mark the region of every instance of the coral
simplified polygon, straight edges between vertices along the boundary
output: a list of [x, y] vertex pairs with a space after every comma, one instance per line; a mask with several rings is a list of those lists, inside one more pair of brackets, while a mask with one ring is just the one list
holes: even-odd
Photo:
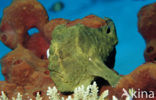
[[120, 78], [120, 76], [106, 66], [104, 62], [106, 62], [108, 57], [113, 50], [114, 50], [115, 46], [117, 43], [117, 39], [114, 25], [111, 19], [105, 18], [107, 19], [102, 19], [108, 24], [105, 24], [99, 28], [92, 28], [85, 26], [82, 24], [77, 24], [73, 26], [60, 25], [55, 28], [52, 33], [53, 38], [51, 42], [50, 52], [49, 63], [50, 61], [49, 67], [51, 74], [52, 79], [55, 83], [59, 91], [64, 92], [73, 92], [74, 88], [83, 84], [85, 86], [89, 85], [96, 77], [100, 77], [105, 80], [108, 81], [109, 84], [113, 86], [117, 83]]
[[[66, 100], [108, 100], [105, 98], [109, 95], [109, 91], [108, 90], [104, 91], [102, 95], [100, 96], [96, 95], [98, 94], [98, 90], [97, 85], [94, 81], [93, 85], [91, 85], [87, 86], [86, 90], [83, 85], [81, 87], [75, 88], [74, 95], [73, 97], [69, 96], [68, 96]], [[48, 87], [47, 93], [47, 97], [49, 97], [49, 99], [45, 99], [47, 100], [65, 100], [63, 96], [62, 98], [59, 94], [57, 89], [55, 88], [57, 87], [50, 88], [52, 87]], [[2, 91], [1, 93], [0, 100], [2, 99], [3, 100], [8, 100], [8, 98], [4, 92]], [[23, 97], [22, 96], [19, 92], [17, 95], [17, 98], [13, 97], [12, 100], [22, 100]], [[36, 97], [34, 100], [43, 100], [41, 99], [45, 100], [41, 97], [38, 91]], [[112, 99], [115, 100], [119, 100], [114, 96], [112, 96]], [[129, 100], [131, 99], [127, 99], [125, 100]], [[29, 100], [31, 100], [30, 98]]]
[[0, 27], [0, 37], [1, 41], [9, 47], [13, 49], [15, 49], [19, 43], [20, 44], [22, 45], [26, 42], [29, 37], [29, 34], [28, 36], [27, 32], [30, 28], [34, 27], [38, 28], [40, 32], [43, 32], [43, 27], [48, 21], [48, 16], [45, 10], [41, 4], [35, 0], [14, 0], [11, 5], [4, 10], [4, 13]]
[[145, 60], [148, 62], [151, 61], [155, 61], [156, 59], [156, 53], [155, 49], [156, 43], [155, 45], [156, 41], [155, 43], [156, 39], [156, 23], [155, 25], [156, 21], [156, 3], [155, 3], [145, 6], [139, 11], [138, 16], [138, 27], [139, 31], [145, 40], [147, 45], [146, 48], [146, 49], [144, 53]]

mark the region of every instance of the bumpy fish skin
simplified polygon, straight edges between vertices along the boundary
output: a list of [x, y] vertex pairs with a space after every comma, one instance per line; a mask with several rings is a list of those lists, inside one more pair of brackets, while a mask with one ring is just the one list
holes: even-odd
[[75, 88], [82, 85], [87, 86], [93, 81], [95, 77], [100, 77], [108, 81], [110, 85], [115, 86], [120, 78], [117, 74], [106, 66], [104, 62], [108, 59], [107, 58], [114, 49], [118, 41], [117, 38], [114, 24], [113, 24], [112, 20], [106, 18], [107, 22], [107, 25], [105, 25], [99, 28], [90, 28], [85, 26], [81, 24], [77, 24], [73, 26], [68, 27], [65, 25], [60, 25], [56, 27], [52, 33], [52, 37], [50, 49], [49, 65], [49, 69], [51, 73], [51, 77], [52, 79], [55, 83], [59, 91], [64, 92], [70, 92], [74, 91]]

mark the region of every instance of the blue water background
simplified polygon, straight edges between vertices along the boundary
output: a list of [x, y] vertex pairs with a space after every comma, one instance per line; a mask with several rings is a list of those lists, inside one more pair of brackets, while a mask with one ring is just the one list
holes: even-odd
[[[156, 0], [39, 0], [44, 6], [46, 9], [48, 13], [50, 20], [56, 18], [63, 18], [73, 20], [78, 18], [82, 18], [88, 15], [93, 14], [103, 18], [104, 16], [113, 19], [114, 22], [116, 26], [117, 32], [117, 34], [119, 42], [116, 48], [117, 48], [117, 52], [115, 66], [115, 70], [121, 74], [124, 75], [128, 74], [131, 72], [140, 65], [144, 63], [144, 59], [143, 54], [145, 47], [145, 42], [141, 36], [138, 32], [137, 25], [137, 14], [141, 7], [143, 7], [143, 6], [151, 3], [156, 2]], [[54, 3], [59, 1], [63, 2], [65, 7], [62, 11], [58, 12], [53, 12], [49, 10]], [[0, 0], [0, 18], [2, 17], [4, 8], [8, 6], [11, 2], [11, 0]], [[0, 44], [0, 58], [1, 58], [11, 51], [10, 49], [5, 46], [1, 41]], [[0, 80], [4, 80], [3, 76], [0, 71]]]

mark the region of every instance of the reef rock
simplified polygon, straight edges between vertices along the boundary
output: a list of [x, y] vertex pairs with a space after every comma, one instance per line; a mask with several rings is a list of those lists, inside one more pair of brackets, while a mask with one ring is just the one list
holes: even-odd
[[108, 98], [111, 99], [114, 94], [119, 100], [125, 100], [126, 96], [122, 96], [124, 92], [123, 89], [127, 91], [128, 94], [130, 94], [129, 90], [131, 89], [135, 89], [133, 90], [136, 91], [135, 95], [133, 95], [133, 100], [154, 100], [156, 99], [155, 95], [152, 94], [156, 93], [156, 74], [155, 76], [156, 68], [156, 63], [154, 62], [152, 63], [147, 63], [142, 65], [137, 68], [131, 73], [128, 75], [123, 76], [120, 80], [116, 87], [112, 88], [114, 87], [103, 87], [101, 90], [100, 94], [104, 91], [108, 89], [109, 91], [110, 89], [110, 94]]
[[138, 16], [138, 27], [139, 31], [145, 40], [147, 45], [146, 48], [145, 53], [144, 51], [145, 60], [149, 62], [150, 61], [155, 61], [156, 59], [156, 52], [155, 50], [156, 44], [155, 40], [156, 42], [156, 23], [155, 25], [156, 21], [156, 3], [155, 3], [145, 6], [139, 11]]
[[153, 39], [151, 40], [147, 43], [146, 48], [144, 54], [145, 59], [147, 62], [156, 61], [156, 39]]
[[43, 33], [39, 33], [32, 35], [28, 41], [24, 44], [24, 47], [30, 50], [31, 51], [37, 56], [42, 59], [47, 59], [47, 49], [49, 48], [50, 44], [51, 43], [47, 43], [49, 42], [45, 39], [47, 38], [43, 38], [45, 37], [41, 34]]
[[[156, 84], [156, 74], [155, 76], [156, 68], [156, 63], [147, 63], [145, 64], [144, 64], [140, 66], [136, 69], [130, 74], [122, 78], [119, 82], [119, 83], [116, 87], [116, 92], [118, 91], [118, 93], [122, 93], [120, 92], [119, 91], [120, 91], [124, 88], [125, 89], [128, 91], [128, 89], [132, 89], [132, 88], [137, 92], [139, 92], [135, 95], [138, 97], [139, 95], [140, 97], [139, 99], [143, 100], [142, 99], [141, 97], [145, 98], [143, 99], [150, 100], [152, 99], [150, 98], [155, 98], [155, 94], [154, 97], [151, 92], [154, 91], [152, 92], [156, 93], [156, 86], [153, 84]], [[147, 92], [143, 94], [143, 97], [142, 95], [142, 92], [145, 91]], [[137, 98], [135, 99], [139, 100]], [[122, 92], [123, 94], [123, 91]]]
[[60, 25], [55, 28], [52, 33], [52, 38], [50, 49], [49, 68], [51, 73], [51, 77], [59, 91], [64, 92], [73, 92], [73, 90], [77, 87], [82, 85], [87, 86], [96, 78], [99, 77], [107, 81], [109, 85], [115, 86], [120, 78], [120, 76], [110, 69], [107, 66], [104, 62], [106, 62], [107, 61], [110, 54], [114, 49], [118, 41], [117, 38], [114, 24], [113, 24], [112, 20], [111, 20], [107, 18], [103, 19], [105, 23], [104, 25], [98, 24], [99, 28], [91, 28], [86, 25], [80, 23], [72, 26], [67, 26], [70, 24], [64, 25]]
[[14, 0], [11, 5], [4, 10], [2, 21], [0, 27], [0, 39], [4, 44], [13, 49], [15, 49], [19, 43], [20, 44], [22, 45], [28, 40], [29, 36], [27, 33], [27, 31], [31, 28], [36, 27], [41, 32], [43, 32], [43, 28], [44, 26], [48, 21], [48, 16], [45, 10], [41, 4], [38, 1], [34, 0]]
[[156, 37], [156, 23], [155, 25], [156, 21], [156, 3], [152, 3], [154, 4], [147, 5], [142, 8], [141, 9], [138, 14], [138, 27], [139, 31], [146, 41], [147, 42], [151, 40], [151, 39], [155, 39]]
[[26, 49], [20, 45], [18, 45], [18, 47], [14, 50], [5, 56], [2, 60], [2, 72], [5, 77], [6, 82], [0, 82], [0, 91], [4, 91], [10, 99], [12, 96], [16, 97], [18, 92], [20, 92], [23, 96], [24, 100], [26, 100], [32, 98], [32, 99], [36, 97], [37, 92], [39, 92], [42, 97], [46, 100], [45, 98], [47, 98], [46, 93], [49, 86], [53, 88], [54, 84], [50, 77], [49, 73], [50, 73], [47, 66], [48, 66], [48, 62], [49, 61], [40, 59], [27, 49]]
[[50, 43], [50, 42], [52, 39], [52, 33], [56, 26], [63, 24], [67, 24], [65, 23], [69, 22], [69, 20], [61, 19], [63, 18], [57, 18], [59, 19], [54, 19], [48, 22], [44, 27], [44, 36], [49, 43]]
[[[107, 20], [103, 20], [103, 19], [94, 15], [91, 15], [87, 16], [82, 19], [77, 19], [68, 23], [67, 26], [72, 26], [76, 24], [80, 23], [88, 27], [93, 28], [100, 28], [102, 26], [107, 25], [107, 21], [106, 23]], [[107, 19], [107, 18], [106, 17], [106, 19]]]

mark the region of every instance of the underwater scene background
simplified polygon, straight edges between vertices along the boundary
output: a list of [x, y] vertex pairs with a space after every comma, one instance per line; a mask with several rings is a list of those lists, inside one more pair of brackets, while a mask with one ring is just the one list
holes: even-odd
[[[155, 2], [156, 2], [156, 0], [38, 0], [45, 8], [46, 9], [49, 16], [49, 19], [62, 18], [73, 20], [74, 20], [78, 18], [82, 18], [88, 15], [93, 14], [98, 16], [102, 18], [107, 17], [111, 18], [114, 22], [116, 27], [117, 35], [119, 41], [116, 47], [117, 50], [115, 62], [115, 68], [114, 68], [119, 74], [124, 75], [128, 74], [134, 70], [137, 67], [145, 62], [144, 59], [143, 54], [145, 47], [145, 42], [141, 35], [138, 33], [137, 24], [137, 16], [139, 9], [145, 5]], [[3, 10], [8, 6], [9, 6], [12, 1], [13, 0], [0, 0], [0, 18], [2, 18], [3, 14]], [[1, 42], [0, 43], [0, 59], [12, 50], [7, 47]], [[32, 34], [38, 31], [39, 30], [33, 29], [31, 29], [29, 33]], [[3, 76], [0, 71], [0, 80], [4, 80]]]
[[76, 1], [72, 0], [12, 0], [0, 0], [0, 65], [0, 100], [60, 100], [152, 100], [156, 100], [156, 73], [156, 23], [156, 0], [84, 0], [80, 0]]

